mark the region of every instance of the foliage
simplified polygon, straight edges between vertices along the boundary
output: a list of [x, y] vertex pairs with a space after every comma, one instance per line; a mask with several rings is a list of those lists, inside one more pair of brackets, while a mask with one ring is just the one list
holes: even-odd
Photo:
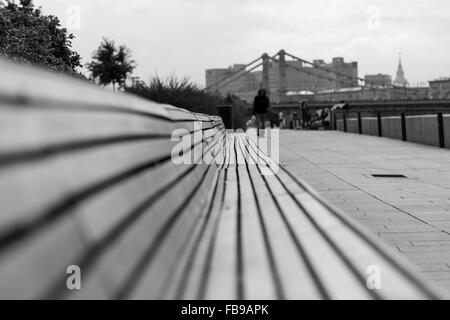
[[72, 34], [68, 34], [66, 29], [61, 27], [60, 21], [57, 17], [50, 15], [43, 15], [40, 8], [35, 8], [32, 0], [22, 0], [18, 3], [8, 0], [0, 0], [0, 54], [4, 55], [16, 61], [32, 63], [44, 66], [53, 70], [66, 72], [75, 73], [76, 68], [81, 66], [79, 54], [72, 50], [71, 48], [74, 37]]
[[139, 83], [132, 87], [126, 90], [130, 92], [159, 103], [169, 104], [177, 107], [184, 108], [193, 112], [203, 113], [213, 115], [217, 114], [217, 108], [223, 104], [221, 97], [210, 93], [201, 88], [187, 78], [179, 79], [172, 75], [167, 78], [163, 79], [157, 76], [152, 79], [149, 86], [143, 83]]
[[217, 115], [217, 108], [224, 105], [232, 105], [233, 111], [233, 124], [235, 129], [245, 129], [246, 121], [250, 118], [247, 113], [247, 105], [237, 97], [233, 96], [229, 96], [225, 99], [221, 96], [207, 91], [201, 88], [187, 77], [180, 79], [172, 75], [167, 78], [163, 79], [157, 76], [150, 81], [150, 85], [140, 82], [136, 83], [133, 87], [127, 88], [127, 91], [137, 95], [159, 103], [167, 104], [186, 109], [190, 111], [212, 115]]
[[101, 85], [105, 85], [113, 84], [113, 88], [117, 83], [120, 88], [124, 88], [126, 79], [127, 79], [128, 75], [132, 73], [136, 66], [135, 61], [131, 59], [131, 50], [124, 45], [116, 47], [114, 41], [104, 38], [97, 50], [93, 53], [92, 62], [87, 64], [87, 66], [93, 79], [98, 80]]

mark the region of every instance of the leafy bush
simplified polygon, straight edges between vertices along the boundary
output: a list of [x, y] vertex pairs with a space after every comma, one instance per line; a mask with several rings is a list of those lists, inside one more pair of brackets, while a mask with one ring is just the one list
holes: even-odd
[[223, 99], [219, 96], [207, 92], [196, 84], [190, 81], [189, 78], [184, 78], [180, 79], [173, 76], [163, 79], [157, 76], [152, 79], [149, 86], [141, 82], [140, 82], [129, 88], [127, 88], [127, 91], [156, 102], [161, 103], [168, 104], [195, 112], [213, 115], [217, 115], [217, 107], [222, 106], [223, 104]]
[[247, 114], [246, 104], [236, 97], [230, 96], [225, 99], [221, 96], [207, 91], [201, 88], [187, 77], [180, 79], [172, 75], [167, 78], [163, 79], [159, 77], [155, 77], [151, 80], [150, 85], [140, 82], [131, 87], [127, 88], [126, 91], [159, 103], [169, 104], [178, 107], [186, 109], [190, 111], [212, 115], [217, 115], [218, 111], [217, 108], [224, 105], [232, 105], [233, 111], [233, 121], [234, 129], [240, 128], [245, 129], [246, 121], [250, 118]]

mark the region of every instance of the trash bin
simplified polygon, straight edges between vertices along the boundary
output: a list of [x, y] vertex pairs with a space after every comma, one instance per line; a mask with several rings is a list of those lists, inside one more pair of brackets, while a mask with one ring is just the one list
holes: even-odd
[[224, 106], [218, 107], [218, 115], [222, 118], [224, 125], [226, 129], [233, 129], [232, 109], [232, 107], [231, 105], [228, 105]]

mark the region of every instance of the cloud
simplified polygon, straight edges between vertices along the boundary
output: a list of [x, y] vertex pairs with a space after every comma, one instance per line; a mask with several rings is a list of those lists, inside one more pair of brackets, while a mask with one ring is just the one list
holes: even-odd
[[[102, 37], [106, 36], [130, 47], [138, 64], [137, 74], [146, 79], [157, 70], [161, 76], [173, 72], [181, 76], [189, 75], [197, 82], [204, 83], [204, 70], [213, 67], [225, 67], [234, 63], [245, 63], [267, 52], [271, 54], [284, 49], [307, 59], [323, 58], [329, 60], [336, 55], [344, 56], [348, 60], [353, 59], [359, 62], [360, 74], [380, 72], [395, 73], [398, 51], [403, 52], [406, 72], [411, 82], [425, 81], [448, 74], [450, 69], [450, 44], [447, 34], [450, 27], [450, 3], [446, 0], [325, 0], [319, 1], [297, 0], [84, 0], [36, 0], [37, 4], [43, 5], [44, 12], [55, 14], [65, 20], [68, 6], [76, 4], [82, 8], [82, 29], [73, 31], [76, 36], [73, 47], [82, 54], [85, 62], [89, 60], [91, 52], [97, 47]], [[374, 18], [368, 10], [371, 6], [379, 9], [379, 28], [368, 28], [368, 20]]]

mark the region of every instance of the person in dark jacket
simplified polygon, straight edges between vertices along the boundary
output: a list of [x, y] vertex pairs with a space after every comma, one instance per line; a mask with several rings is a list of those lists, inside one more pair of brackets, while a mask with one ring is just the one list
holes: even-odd
[[270, 108], [270, 103], [265, 89], [260, 89], [257, 96], [256, 96], [254, 100], [253, 110], [253, 114], [256, 118], [257, 130], [258, 137], [260, 134], [260, 129], [266, 130], [265, 129], [265, 125], [267, 118], [268, 109]]

